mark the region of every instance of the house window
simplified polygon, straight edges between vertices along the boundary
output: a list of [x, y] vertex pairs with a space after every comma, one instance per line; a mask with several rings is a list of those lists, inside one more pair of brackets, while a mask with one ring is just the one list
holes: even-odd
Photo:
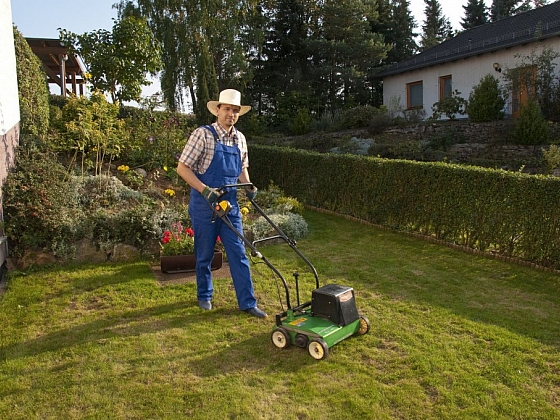
[[409, 83], [407, 85], [407, 109], [419, 108], [423, 108], [423, 84], [422, 80], [417, 82]]
[[439, 99], [440, 101], [444, 99], [452, 96], [452, 76], [450, 75], [446, 75], [448, 76], [443, 76], [439, 78]]

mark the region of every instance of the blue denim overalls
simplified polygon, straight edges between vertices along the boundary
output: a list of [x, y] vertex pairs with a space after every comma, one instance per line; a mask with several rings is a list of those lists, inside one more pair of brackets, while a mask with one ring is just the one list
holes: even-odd
[[[211, 265], [216, 240], [219, 236], [225, 248], [236, 293], [239, 309], [244, 310], [256, 307], [257, 303], [254, 294], [248, 259], [243, 241], [218, 217], [213, 217], [213, 211], [207, 200], [197, 191], [191, 188], [189, 211], [192, 226], [194, 231], [196, 264], [197, 296], [200, 301], [211, 301], [213, 292]], [[212, 132], [215, 139], [215, 147], [214, 156], [209, 167], [205, 173], [196, 175], [205, 185], [215, 188], [225, 185], [238, 183], [238, 179], [242, 169], [240, 151], [237, 145], [231, 146], [224, 145], [219, 139], [215, 129], [211, 125], [203, 127]], [[233, 208], [228, 214], [229, 219], [238, 231], [242, 233], [242, 220], [235, 189], [231, 189], [221, 198], [229, 201]]]

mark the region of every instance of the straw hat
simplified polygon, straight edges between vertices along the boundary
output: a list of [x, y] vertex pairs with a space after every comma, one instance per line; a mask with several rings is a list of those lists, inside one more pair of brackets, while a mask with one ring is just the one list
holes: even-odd
[[218, 101], [208, 101], [207, 106], [208, 110], [215, 116], [217, 116], [217, 109], [218, 105], [223, 104], [227, 104], [241, 107], [239, 114], [239, 116], [243, 115], [248, 112], [252, 108], [249, 106], [241, 105], [241, 94], [239, 91], [232, 89], [227, 89], [220, 92], [219, 99]]

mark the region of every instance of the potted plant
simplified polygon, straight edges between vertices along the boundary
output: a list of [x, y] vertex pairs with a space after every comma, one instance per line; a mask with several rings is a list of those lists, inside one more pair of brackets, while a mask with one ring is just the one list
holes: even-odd
[[[190, 227], [184, 227], [180, 221], [172, 223], [170, 230], [164, 232], [161, 242], [160, 263], [161, 271], [165, 273], [187, 272], [195, 270], [196, 264], [196, 259], [194, 255], [194, 230]], [[221, 268], [223, 259], [223, 254], [221, 250], [222, 245], [218, 237], [217, 248], [212, 262], [211, 269], [214, 270]]]

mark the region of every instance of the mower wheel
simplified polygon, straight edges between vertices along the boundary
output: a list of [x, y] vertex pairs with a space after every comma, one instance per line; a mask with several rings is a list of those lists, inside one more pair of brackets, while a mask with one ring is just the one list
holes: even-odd
[[319, 360], [325, 359], [328, 355], [328, 347], [326, 343], [321, 339], [317, 338], [318, 339], [312, 339], [308, 344], [308, 352], [314, 359]]
[[277, 347], [281, 349], [284, 349], [288, 347], [291, 343], [290, 335], [289, 335], [288, 331], [281, 327], [279, 327], [272, 332], [271, 339], [272, 343]]
[[358, 335], [363, 335], [370, 331], [370, 323], [368, 319], [365, 316], [361, 315], [360, 316], [359, 328], [356, 333]]

